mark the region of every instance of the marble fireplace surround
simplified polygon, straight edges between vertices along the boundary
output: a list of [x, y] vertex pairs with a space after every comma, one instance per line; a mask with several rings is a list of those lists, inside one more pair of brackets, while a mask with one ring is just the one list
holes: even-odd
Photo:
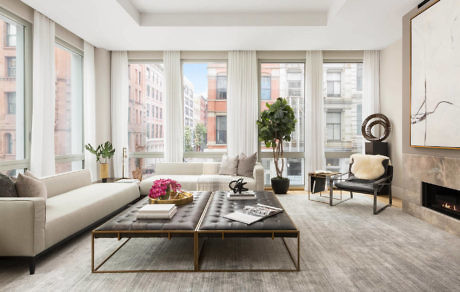
[[450, 188], [460, 190], [460, 158], [441, 157], [403, 153], [404, 176], [402, 180], [404, 183], [404, 194], [401, 198], [403, 202], [403, 211], [428, 222], [442, 229], [460, 236], [460, 220], [454, 218], [422, 206], [422, 182], [425, 182]]

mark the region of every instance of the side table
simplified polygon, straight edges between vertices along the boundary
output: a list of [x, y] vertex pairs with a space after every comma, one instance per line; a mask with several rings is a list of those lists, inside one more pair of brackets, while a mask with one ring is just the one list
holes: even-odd
[[[329, 179], [328, 178], [335, 175], [340, 174], [339, 172], [312, 172], [308, 173], [310, 188], [308, 192], [307, 191], [308, 196], [308, 200], [313, 201], [324, 203], [330, 203], [318, 200], [311, 199], [311, 194], [319, 193], [319, 196], [322, 197], [322, 192], [326, 190], [327, 183]], [[340, 194], [340, 198], [336, 200], [342, 200], [342, 191]], [[329, 196], [324, 196], [325, 198], [329, 198]], [[328, 186], [328, 188], [334, 187], [332, 186]]]

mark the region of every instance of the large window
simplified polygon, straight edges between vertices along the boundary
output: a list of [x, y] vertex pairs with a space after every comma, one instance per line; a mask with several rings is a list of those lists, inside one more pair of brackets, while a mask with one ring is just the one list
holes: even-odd
[[164, 94], [164, 69], [163, 64], [156, 62], [148, 63], [131, 63], [128, 65], [129, 77], [129, 98], [128, 121], [128, 149], [130, 158], [129, 161], [129, 173], [137, 169], [142, 169], [144, 178], [154, 174], [156, 163], [163, 160], [164, 144], [164, 134], [163, 129], [165, 122], [163, 118], [164, 102], [162, 98]]
[[362, 138], [360, 130], [362, 119], [362, 79], [362, 63], [325, 63], [323, 67], [324, 77], [324, 102], [326, 122], [325, 149], [327, 170], [345, 172], [348, 168], [350, 154], [362, 152]]
[[56, 43], [55, 48], [55, 70], [56, 74], [55, 89], [56, 96], [55, 103], [55, 144], [56, 166], [56, 173], [80, 169], [82, 168], [83, 152], [83, 71], [82, 73], [83, 59], [81, 53], [71, 48], [67, 48]]
[[[303, 62], [294, 62], [290, 63], [260, 63], [260, 86], [261, 90], [260, 97], [260, 111], [267, 109], [266, 103], [272, 104], [279, 97], [286, 98], [293, 109], [297, 120], [295, 131], [291, 134], [291, 141], [284, 144], [285, 157], [284, 162], [285, 164], [284, 175], [290, 178], [292, 186], [300, 186], [304, 185], [304, 131], [304, 112], [305, 108], [304, 87], [305, 74]], [[275, 169], [272, 157], [272, 148], [267, 148], [262, 143], [260, 155], [265, 171], [265, 184], [270, 185], [270, 177], [275, 177]]]
[[5, 13], [0, 15], [0, 39], [1, 43], [0, 50], [0, 59], [4, 65], [0, 67], [0, 171], [13, 175], [17, 173], [14, 169], [24, 168], [28, 167], [26, 151], [27, 144], [25, 139], [28, 128], [24, 114], [26, 107], [25, 103], [26, 81], [25, 67], [30, 68], [26, 53], [26, 35], [30, 38], [30, 28], [27, 23], [16, 17]]
[[183, 62], [184, 112], [184, 146], [185, 152], [184, 156], [186, 161], [207, 160], [220, 160], [221, 155], [227, 150], [226, 124], [227, 104], [227, 62]]

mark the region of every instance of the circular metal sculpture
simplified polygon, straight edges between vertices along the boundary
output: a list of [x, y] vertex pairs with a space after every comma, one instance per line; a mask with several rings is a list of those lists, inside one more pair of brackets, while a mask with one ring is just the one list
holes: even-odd
[[[363, 121], [361, 129], [362, 134], [365, 139], [369, 141], [382, 141], [389, 137], [391, 130], [391, 125], [389, 120], [385, 115], [381, 114], [374, 114], [370, 115]], [[372, 132], [372, 128], [377, 125], [383, 126], [384, 132], [380, 137], [373, 136], [375, 135]]]

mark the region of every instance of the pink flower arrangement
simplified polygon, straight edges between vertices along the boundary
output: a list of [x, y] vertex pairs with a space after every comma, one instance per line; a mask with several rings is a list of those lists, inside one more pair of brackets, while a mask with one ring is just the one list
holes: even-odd
[[175, 181], [170, 179], [160, 179], [154, 181], [149, 193], [149, 197], [153, 199], [169, 199], [172, 193], [177, 193], [181, 191], [181, 185]]

